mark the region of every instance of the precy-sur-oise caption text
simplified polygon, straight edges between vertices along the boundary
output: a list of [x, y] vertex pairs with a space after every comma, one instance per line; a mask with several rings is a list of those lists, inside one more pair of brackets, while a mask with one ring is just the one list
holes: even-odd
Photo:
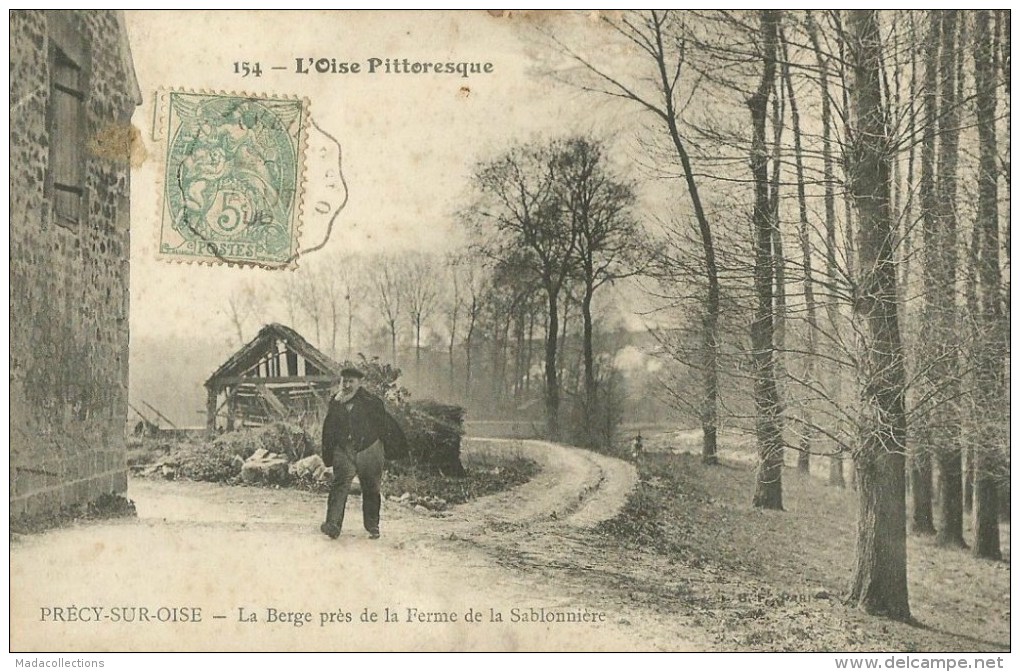
[[248, 624], [288, 625], [292, 627], [370, 624], [458, 624], [502, 623], [525, 624], [595, 624], [607, 622], [606, 612], [579, 607], [565, 607], [523, 606], [441, 609], [418, 606], [401, 606], [315, 609], [270, 607], [236, 607], [230, 610], [219, 611], [191, 605], [175, 606], [105, 606], [73, 605], [40, 607], [39, 621], [53, 623], [109, 623], [146, 624], [170, 623], [189, 624], [228, 620]]

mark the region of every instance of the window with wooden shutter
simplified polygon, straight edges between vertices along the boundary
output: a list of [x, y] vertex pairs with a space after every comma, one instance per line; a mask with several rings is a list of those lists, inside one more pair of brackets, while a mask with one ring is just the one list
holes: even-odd
[[51, 47], [51, 73], [50, 100], [51, 108], [50, 145], [52, 198], [56, 223], [66, 226], [75, 225], [81, 220], [84, 190], [83, 141], [84, 109], [84, 86], [82, 68], [57, 47]]

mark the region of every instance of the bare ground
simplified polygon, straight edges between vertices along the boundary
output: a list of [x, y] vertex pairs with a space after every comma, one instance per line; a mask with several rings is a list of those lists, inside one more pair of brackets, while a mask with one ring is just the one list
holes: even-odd
[[[332, 542], [317, 532], [326, 497], [306, 492], [179, 482], [132, 481], [128, 495], [136, 501], [139, 519], [87, 525], [25, 537], [11, 548], [11, 650], [575, 650], [998, 651], [1010, 649], [1009, 564], [977, 561], [964, 552], [935, 548], [929, 539], [910, 538], [911, 603], [917, 623], [903, 624], [862, 615], [840, 603], [852, 562], [853, 492], [822, 487], [818, 479], [788, 471], [784, 481], [787, 512], [755, 512], [748, 501], [753, 473], [740, 447], [729, 449], [719, 467], [702, 467], [695, 458], [676, 457], [677, 481], [638, 476], [632, 464], [584, 451], [538, 441], [475, 440], [467, 442], [464, 450], [505, 450], [539, 461], [541, 473], [522, 486], [429, 515], [384, 502], [382, 540], [373, 542], [360, 529], [360, 498], [350, 499], [344, 537]], [[201, 624], [40, 622], [41, 607], [198, 605], [204, 610]], [[650, 491], [667, 504], [653, 544], [618, 531]], [[545, 624], [510, 621], [512, 608], [605, 612], [606, 622]], [[267, 609], [311, 613], [311, 622], [301, 626], [264, 622]], [[456, 623], [408, 622], [408, 609], [458, 614]], [[362, 623], [359, 616], [365, 607], [381, 613], [387, 606], [398, 614], [397, 623]], [[351, 612], [354, 623], [320, 625], [321, 613]], [[482, 613], [481, 623], [465, 623], [462, 616], [470, 609]], [[241, 608], [261, 619], [257, 625], [238, 621]], [[502, 613], [503, 622], [491, 622], [489, 609]]]
[[[542, 574], [507, 567], [498, 557], [514, 551], [501, 541], [507, 528], [525, 529], [554, 541], [562, 530], [584, 529], [616, 514], [637, 479], [632, 465], [576, 449], [537, 442], [503, 442], [502, 446], [538, 461], [543, 471], [528, 484], [436, 514], [425, 514], [384, 502], [382, 540], [371, 542], [360, 528], [360, 497], [350, 498], [344, 535], [334, 542], [318, 533], [325, 497], [301, 491], [219, 486], [205, 483], [132, 480], [128, 495], [137, 503], [138, 519], [90, 524], [24, 537], [11, 548], [11, 650], [579, 650], [703, 650], [711, 646], [700, 630], [679, 627], [673, 620], [576, 585], [552, 583]], [[201, 607], [202, 623], [41, 622], [44, 607], [102, 607], [104, 617], [115, 607], [146, 607], [151, 615], [160, 607]], [[605, 612], [604, 622], [554, 624], [511, 621], [511, 609]], [[310, 624], [265, 622], [269, 608], [282, 612], [311, 613]], [[387, 606], [398, 615], [398, 623], [360, 622], [364, 608], [383, 614]], [[428, 614], [456, 614], [457, 622], [421, 622], [409, 609]], [[352, 613], [354, 623], [321, 623], [322, 613]], [[463, 622], [467, 610], [480, 611], [482, 623]], [[260, 619], [257, 624], [240, 621], [242, 609]], [[490, 609], [501, 613], [503, 622], [490, 622]], [[490, 441], [465, 445], [493, 449]]]

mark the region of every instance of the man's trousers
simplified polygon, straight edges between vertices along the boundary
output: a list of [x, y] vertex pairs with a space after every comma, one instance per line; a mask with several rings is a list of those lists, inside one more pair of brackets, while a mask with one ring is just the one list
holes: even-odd
[[334, 476], [329, 493], [326, 518], [326, 523], [338, 531], [342, 529], [346, 504], [353, 477], [358, 476], [362, 493], [363, 520], [365, 529], [371, 533], [379, 533], [381, 499], [380, 488], [384, 464], [384, 450], [381, 442], [377, 441], [368, 448], [356, 454], [338, 451], [334, 456], [333, 465]]

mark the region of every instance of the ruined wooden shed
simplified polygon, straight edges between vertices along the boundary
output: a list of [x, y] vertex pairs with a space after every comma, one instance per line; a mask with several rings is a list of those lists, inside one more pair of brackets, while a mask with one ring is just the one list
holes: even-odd
[[205, 383], [207, 394], [207, 429], [212, 432], [224, 427], [227, 431], [246, 426], [259, 426], [279, 419], [290, 418], [317, 417], [327, 405], [331, 388], [339, 375], [340, 365], [315, 347], [294, 330], [281, 324], [273, 323], [262, 328], [255, 337], [220, 366]]

